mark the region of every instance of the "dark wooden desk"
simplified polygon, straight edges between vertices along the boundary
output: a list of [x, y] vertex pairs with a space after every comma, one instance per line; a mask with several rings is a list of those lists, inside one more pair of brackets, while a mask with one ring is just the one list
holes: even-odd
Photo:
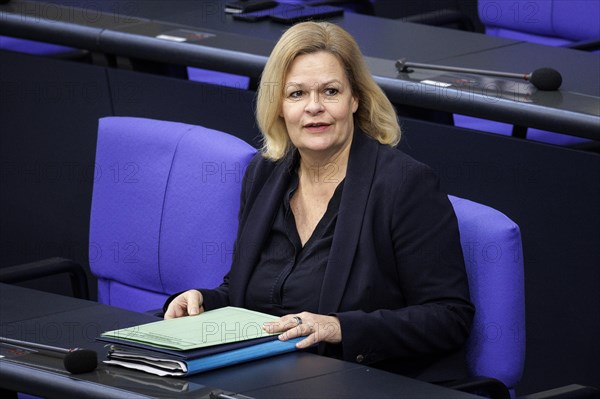
[[[352, 33], [363, 50], [375, 78], [395, 104], [414, 106], [437, 111], [460, 113], [593, 139], [600, 140], [600, 97], [598, 81], [599, 56], [578, 51], [530, 44], [472, 33], [415, 24], [350, 13], [330, 20]], [[0, 34], [10, 35], [92, 49], [96, 51], [158, 62], [209, 68], [248, 76], [257, 79], [275, 42], [287, 26], [269, 21], [250, 23], [235, 20], [223, 12], [224, 0], [197, 1], [191, 0], [168, 1], [118, 0], [103, 2], [92, 2], [81, 0], [14, 0], [0, 7]], [[541, 66], [550, 66], [560, 70], [565, 79], [559, 92], [542, 92], [532, 88], [528, 83], [508, 80], [500, 90], [485, 83], [473, 86], [454, 85], [444, 88], [423, 84], [421, 80], [433, 78], [440, 73], [429, 71], [410, 75], [397, 73], [394, 64], [399, 57], [412, 61], [523, 73], [528, 73]], [[181, 35], [183, 31], [193, 34], [204, 34], [203, 38], [182, 43], [160, 39], [158, 35]]]
[[[356, 398], [371, 397], [396, 399], [400, 393], [406, 397], [469, 399], [474, 396], [351, 363], [344, 362], [304, 352], [297, 352], [220, 369], [184, 378], [157, 377], [150, 374], [102, 364], [93, 372], [71, 375], [62, 369], [60, 360], [38, 355], [40, 362], [25, 360], [25, 356], [0, 358], [0, 387], [49, 397], [108, 398], [208, 398], [211, 392], [223, 391], [243, 394], [252, 398]], [[66, 348], [81, 347], [96, 350], [102, 360], [105, 356], [105, 348], [94, 339], [100, 332], [157, 320], [154, 316], [124, 310], [91, 302], [0, 283], [0, 336]]]

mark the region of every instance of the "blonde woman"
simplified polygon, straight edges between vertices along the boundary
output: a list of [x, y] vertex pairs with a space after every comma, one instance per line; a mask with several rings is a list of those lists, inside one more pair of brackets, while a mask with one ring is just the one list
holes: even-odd
[[430, 169], [393, 147], [400, 141], [400, 129], [394, 108], [369, 73], [358, 45], [346, 31], [330, 23], [305, 22], [295, 25], [285, 32], [274, 48], [262, 74], [257, 104], [257, 120], [264, 139], [263, 148], [248, 166], [243, 183], [238, 231], [231, 269], [221, 286], [215, 289], [199, 289], [173, 295], [165, 305], [165, 318], [179, 317], [229, 305], [243, 307], [280, 316], [278, 321], [265, 326], [268, 331], [280, 333], [279, 340], [307, 337], [297, 344], [298, 348], [311, 348], [324, 355], [375, 366], [431, 381], [449, 380], [466, 376], [461, 349], [470, 331], [474, 309], [470, 301], [456, 218], [447, 196], [439, 190], [437, 179]]

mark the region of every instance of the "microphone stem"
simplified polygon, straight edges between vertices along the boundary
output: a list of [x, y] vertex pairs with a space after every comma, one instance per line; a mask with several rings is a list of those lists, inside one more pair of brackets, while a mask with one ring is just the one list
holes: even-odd
[[410, 67], [414, 68], [427, 69], [466, 73], [479, 74], [486, 75], [521, 79], [529, 80], [529, 74], [522, 74], [505, 72], [491, 71], [467, 68], [447, 66], [435, 65], [418, 63], [410, 62], [404, 62], [400, 60], [396, 62], [397, 69], [401, 72], [407, 72], [406, 69]]
[[52, 346], [30, 342], [27, 342], [9, 338], [4, 337], [0, 337], [0, 343], [3, 343], [23, 348], [28, 349], [35, 349], [49, 352], [54, 353], [61, 353], [66, 354], [71, 352], [71, 350]]

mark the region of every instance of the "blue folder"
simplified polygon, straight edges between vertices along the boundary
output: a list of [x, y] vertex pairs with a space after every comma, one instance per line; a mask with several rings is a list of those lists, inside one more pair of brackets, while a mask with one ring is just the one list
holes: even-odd
[[105, 363], [135, 369], [162, 376], [186, 376], [245, 362], [273, 356], [297, 350], [295, 344], [306, 337], [301, 337], [287, 341], [279, 341], [275, 335], [261, 338], [187, 351], [179, 351], [168, 349], [152, 347], [140, 343], [128, 342], [116, 339], [103, 337], [98, 339], [111, 343]]
[[192, 374], [241, 363], [246, 361], [255, 360], [289, 352], [296, 350], [295, 344], [306, 337], [301, 337], [292, 340], [284, 341], [275, 340], [238, 349], [224, 352], [196, 359], [191, 359], [187, 361], [188, 374]]

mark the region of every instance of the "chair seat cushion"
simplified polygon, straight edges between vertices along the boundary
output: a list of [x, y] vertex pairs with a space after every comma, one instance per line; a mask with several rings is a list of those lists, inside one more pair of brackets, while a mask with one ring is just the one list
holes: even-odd
[[114, 280], [102, 279], [98, 279], [98, 302], [109, 305], [139, 312], [145, 312], [154, 309], [161, 309], [168, 295], [159, 292], [155, 292], [121, 283]]

